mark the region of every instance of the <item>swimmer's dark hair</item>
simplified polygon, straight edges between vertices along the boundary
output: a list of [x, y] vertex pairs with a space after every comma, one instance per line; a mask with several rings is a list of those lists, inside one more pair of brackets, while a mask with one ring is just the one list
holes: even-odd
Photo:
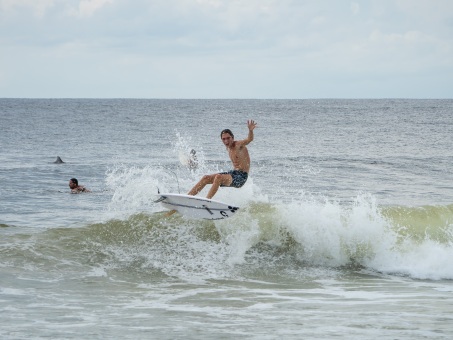
[[71, 178], [70, 180], [75, 184], [78, 186], [78, 180], [75, 178]]
[[234, 138], [234, 136], [231, 130], [229, 129], [226, 129], [222, 130], [222, 131], [220, 135], [220, 137], [225, 133], [226, 133], [230, 135]]

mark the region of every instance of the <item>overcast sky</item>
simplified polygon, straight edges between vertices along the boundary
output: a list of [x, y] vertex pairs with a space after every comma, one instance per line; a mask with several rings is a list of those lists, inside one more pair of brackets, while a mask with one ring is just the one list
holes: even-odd
[[453, 0], [447, 0], [148, 0], [0, 0], [0, 97], [65, 98], [282, 98], [453, 98]]

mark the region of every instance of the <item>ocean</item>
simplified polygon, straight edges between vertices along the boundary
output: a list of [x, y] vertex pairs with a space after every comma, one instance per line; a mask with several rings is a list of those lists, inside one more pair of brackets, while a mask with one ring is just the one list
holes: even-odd
[[[452, 339], [453, 333], [453, 100], [409, 99], [206, 100], [112, 99], [0, 99], [0, 339], [371, 339]], [[162, 206], [154, 202], [157, 192], [187, 193], [203, 174], [229, 170], [232, 166], [220, 138], [221, 129], [231, 128], [237, 140], [247, 137], [247, 119], [256, 120], [255, 139], [248, 147], [252, 162], [248, 181], [241, 189], [221, 188], [214, 198], [241, 207], [234, 217], [218, 221], [190, 220], [178, 214], [167, 216]], [[92, 193], [71, 194], [67, 182], [74, 176]], [[196, 150], [198, 168], [189, 170], [185, 162], [192, 149]], [[55, 164], [58, 155], [65, 163]]]

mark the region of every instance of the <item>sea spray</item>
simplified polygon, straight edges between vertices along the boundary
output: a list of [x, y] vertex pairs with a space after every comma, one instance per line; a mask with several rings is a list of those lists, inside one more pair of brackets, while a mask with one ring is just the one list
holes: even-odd
[[172, 152], [176, 154], [180, 164], [179, 165], [183, 167], [189, 171], [191, 177], [201, 176], [200, 175], [207, 171], [205, 157], [203, 149], [200, 145], [195, 143], [190, 136], [183, 136], [179, 131], [175, 131], [176, 138], [173, 142], [173, 148]]
[[453, 267], [449, 264], [453, 253], [451, 233], [442, 233], [444, 242], [435, 241], [427, 234], [422, 238], [419, 233], [411, 232], [411, 228], [403, 228], [393, 220], [383, 214], [375, 199], [370, 195], [359, 195], [353, 204], [349, 206], [329, 201], [315, 201], [311, 200], [295, 202], [281, 207], [287, 229], [298, 245], [298, 257], [308, 265], [317, 265], [334, 267], [341, 266], [358, 265], [379, 272], [393, 274], [408, 275], [415, 278], [448, 279], [453, 279]]

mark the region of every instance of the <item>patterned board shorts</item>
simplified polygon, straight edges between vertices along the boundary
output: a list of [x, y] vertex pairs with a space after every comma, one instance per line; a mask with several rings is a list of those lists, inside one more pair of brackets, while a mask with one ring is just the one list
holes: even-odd
[[232, 170], [227, 172], [223, 172], [220, 174], [229, 174], [231, 175], [233, 180], [230, 186], [231, 187], [239, 188], [243, 186], [247, 180], [248, 178], [248, 173], [243, 171], [237, 170]]

